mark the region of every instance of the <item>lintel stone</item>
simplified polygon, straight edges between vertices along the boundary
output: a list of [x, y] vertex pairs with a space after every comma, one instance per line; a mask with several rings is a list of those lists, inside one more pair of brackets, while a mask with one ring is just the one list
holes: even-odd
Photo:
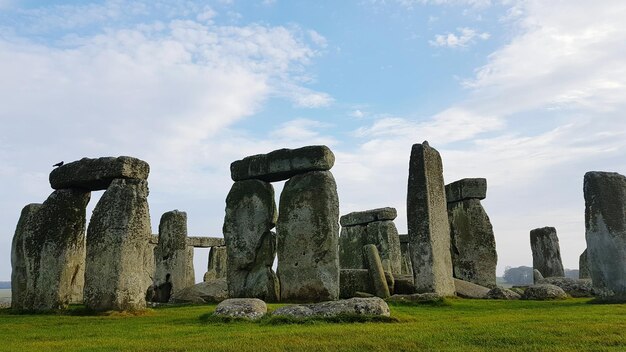
[[49, 179], [52, 189], [59, 189], [78, 188], [91, 191], [106, 190], [114, 179], [134, 179], [147, 180], [150, 169], [148, 163], [137, 158], [125, 156], [119, 157], [104, 157], [95, 159], [87, 158], [68, 163], [55, 169], [50, 173]]
[[468, 199], [479, 199], [481, 200], [486, 198], [487, 186], [487, 180], [484, 178], [465, 178], [449, 184], [445, 186], [447, 202], [449, 203], [456, 202]]
[[379, 208], [370, 210], [354, 212], [345, 215], [340, 218], [340, 222], [341, 226], [353, 226], [363, 224], [365, 224], [376, 221], [393, 220], [397, 217], [397, 212], [395, 208], [389, 207]]

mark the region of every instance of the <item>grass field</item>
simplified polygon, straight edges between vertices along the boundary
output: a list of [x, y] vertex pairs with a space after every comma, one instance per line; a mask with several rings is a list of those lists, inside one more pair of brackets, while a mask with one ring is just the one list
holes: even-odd
[[[138, 316], [114, 314], [95, 316], [65, 315], [13, 315], [8, 309], [0, 310], [0, 351], [108, 351], [121, 350], [146, 351], [443, 351], [626, 351], [626, 305], [606, 305], [588, 304], [586, 299], [574, 299], [546, 302], [469, 300], [455, 299], [446, 306], [390, 306], [397, 322], [339, 323], [316, 322], [305, 324], [275, 324], [271, 319], [260, 323], [246, 322], [222, 323], [206, 319], [206, 315], [213, 310], [215, 306], [187, 306], [154, 309]], [[270, 305], [271, 310], [279, 305]]]

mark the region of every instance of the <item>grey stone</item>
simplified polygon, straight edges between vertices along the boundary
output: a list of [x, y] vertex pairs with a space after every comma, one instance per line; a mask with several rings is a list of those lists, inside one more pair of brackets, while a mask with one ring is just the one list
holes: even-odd
[[365, 268], [365, 264], [362, 249], [365, 244], [374, 244], [377, 248], [385, 271], [389, 271], [395, 274], [400, 274], [401, 266], [401, 256], [399, 239], [395, 225], [392, 221], [375, 221], [364, 225], [346, 226], [341, 229], [341, 235], [339, 239], [339, 256], [341, 268]]
[[401, 244], [406, 243], [410, 243], [408, 234], [399, 234], [399, 240]]
[[276, 237], [271, 230], [276, 222], [276, 207], [274, 197], [274, 190], [271, 184], [258, 180], [247, 180], [234, 183], [227, 197], [223, 230], [227, 252], [227, 277], [229, 296], [233, 298], [257, 298], [272, 302], [278, 302], [280, 295], [278, 277], [272, 269], [273, 262], [276, 255]]
[[303, 305], [287, 305], [274, 310], [272, 313], [273, 316], [279, 316], [297, 318], [307, 318], [313, 316], [314, 314], [313, 310], [307, 306]]
[[38, 257], [38, 251], [32, 251], [27, 248], [25, 242], [30, 242], [34, 235], [34, 214], [41, 208], [42, 204], [37, 204], [33, 203], [26, 206], [22, 209], [14, 235], [12, 242], [11, 255], [12, 274], [11, 275], [11, 307], [15, 309], [25, 309], [29, 308], [28, 298], [28, 288], [33, 286], [32, 282], [29, 286], [29, 271], [32, 271], [33, 262], [35, 258], [30, 257], [33, 254]]
[[559, 287], [568, 294], [573, 297], [594, 297], [594, 292], [591, 280], [589, 279], [573, 279], [565, 277], [549, 277], [541, 279], [536, 283], [541, 284], [549, 284], [554, 285]]
[[591, 276], [588, 261], [587, 253], [587, 249], [585, 249], [579, 258], [579, 279], [591, 279]]
[[452, 264], [450, 252], [450, 229], [448, 219], [443, 176], [443, 166], [439, 153], [426, 142], [413, 145], [410, 158], [407, 199], [407, 220], [415, 284], [418, 292], [433, 292], [443, 296], [451, 296], [455, 293]]
[[340, 268], [345, 269], [365, 269], [365, 264], [362, 250], [363, 246], [367, 244], [367, 225], [355, 225], [357, 226], [342, 227], [339, 239], [339, 258]]
[[[347, 298], [356, 297], [358, 292], [374, 294], [375, 292], [371, 278], [368, 269], [340, 269], [340, 298]], [[390, 272], [384, 272], [384, 273], [388, 288], [391, 293], [395, 284], [395, 278]]]
[[496, 287], [492, 289], [486, 294], [485, 298], [489, 299], [510, 300], [516, 300], [521, 298], [521, 295], [511, 290], [504, 288], [498, 287]]
[[389, 207], [379, 208], [370, 210], [353, 212], [340, 217], [340, 223], [342, 227], [366, 224], [376, 221], [393, 220], [397, 217], [397, 212], [395, 208]]
[[401, 267], [400, 274], [405, 275], [409, 275], [413, 278], [413, 267], [411, 259], [410, 244], [407, 242], [402, 242], [402, 240], [400, 244], [401, 256]]
[[481, 200], [486, 198], [487, 188], [487, 180], [484, 178], [466, 178], [454, 182], [445, 186], [447, 203], [457, 202], [470, 199], [474, 199]]
[[241, 160], [236, 161], [231, 164], [230, 168], [232, 181], [240, 181], [248, 179], [257, 179], [269, 182], [274, 182], [288, 179], [296, 175], [313, 171], [323, 171], [330, 170], [334, 164], [335, 160], [335, 156], [327, 146], [308, 146], [296, 149], [281, 149], [273, 151], [267, 154], [261, 154], [247, 157]]
[[390, 311], [386, 302], [382, 299], [377, 297], [367, 298], [357, 298], [353, 298], [335, 301], [331, 301], [308, 305], [306, 306], [313, 310], [313, 315], [325, 317], [331, 317], [343, 314], [370, 315], [383, 316], [390, 317]]
[[620, 301], [626, 301], [626, 177], [617, 173], [599, 172], [588, 172], [584, 178], [584, 193], [586, 209], [585, 213], [587, 252], [590, 273], [596, 293], [601, 299]]
[[522, 295], [521, 299], [526, 300], [552, 300], [565, 299], [569, 296], [559, 287], [554, 285], [548, 284], [538, 284], [527, 287]]
[[394, 294], [416, 294], [416, 288], [415, 288], [413, 275], [400, 275], [394, 277]]
[[228, 294], [226, 278], [222, 278], [200, 283], [187, 287], [177, 292], [171, 297], [170, 302], [175, 303], [190, 303], [199, 304], [220, 302], [228, 299]]
[[107, 189], [114, 179], [136, 179], [147, 180], [150, 169], [148, 163], [136, 158], [125, 156], [118, 157], [106, 157], [94, 159], [86, 158], [76, 161], [68, 163], [53, 170], [50, 174], [49, 180], [53, 189], [79, 188], [92, 191]]
[[383, 267], [376, 246], [372, 244], [364, 245], [363, 250], [367, 265], [370, 279], [372, 283], [374, 290], [374, 294], [379, 297], [384, 299], [390, 296], [390, 293], [385, 276]]
[[218, 246], [210, 248], [209, 254], [207, 271], [204, 276], [203, 281], [206, 282], [217, 279], [226, 278], [227, 276], [227, 248], [224, 246]]
[[425, 303], [430, 303], [441, 302], [444, 297], [435, 293], [416, 293], [412, 294], [396, 294], [387, 299], [388, 302], [404, 302]]
[[187, 246], [198, 248], [210, 248], [218, 246], [225, 246], [225, 242], [224, 238], [214, 237], [208, 237], [189, 236], [187, 239]]
[[357, 291], [356, 293], [355, 291], [354, 297], [359, 298], [364, 298], [377, 297], [374, 295], [369, 293]]
[[544, 279], [544, 278], [540, 271], [536, 269], [533, 269], [533, 282], [536, 283], [540, 283], [538, 282]]
[[465, 298], [471, 298], [480, 299], [485, 298], [490, 289], [486, 287], [482, 286], [469, 282], [461, 280], [455, 278], [454, 280], [455, 288], [457, 296]]
[[193, 247], [187, 246], [187, 213], [180, 211], [175, 210], [164, 213], [161, 217], [159, 225], [159, 240], [155, 250], [156, 270], [154, 280], [154, 284], [158, 286], [169, 280], [171, 284], [171, 291], [167, 296], [195, 284], [195, 276], [193, 264]]
[[95, 208], [87, 230], [87, 258], [86, 262], [84, 300], [86, 307], [95, 310], [140, 310], [145, 308], [146, 304], [145, 298], [147, 289], [151, 286], [154, 273], [154, 253], [150, 244], [151, 234], [149, 207], [147, 202], [148, 190], [147, 180], [115, 179], [103, 194]]
[[451, 252], [454, 277], [486, 287], [496, 287], [496, 274], [497, 256], [495, 238], [491, 222], [479, 199], [467, 199], [460, 202], [448, 203], [448, 213], [451, 232]]
[[277, 272], [280, 279], [281, 299], [285, 301], [300, 301], [315, 302], [338, 299], [339, 293], [339, 261], [338, 248], [339, 226], [339, 208], [336, 184], [333, 175], [328, 171], [316, 171], [292, 177], [285, 185], [280, 197], [280, 209], [277, 227], [278, 239], [278, 265]]
[[545, 277], [564, 277], [564, 271], [561, 259], [560, 249], [556, 229], [553, 227], [545, 227], [531, 230], [530, 235], [530, 239], [533, 258], [533, 268], [538, 270]]
[[215, 309], [214, 315], [219, 316], [239, 318], [244, 318], [254, 320], [262, 318], [267, 312], [267, 307], [265, 302], [256, 298], [230, 298], [219, 303]]

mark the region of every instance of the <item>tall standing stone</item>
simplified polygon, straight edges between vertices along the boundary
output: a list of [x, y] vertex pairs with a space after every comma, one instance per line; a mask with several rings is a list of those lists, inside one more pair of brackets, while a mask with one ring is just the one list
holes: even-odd
[[285, 301], [302, 301], [315, 302], [338, 299], [339, 293], [339, 263], [338, 248], [339, 226], [339, 205], [336, 184], [332, 173], [328, 171], [315, 171], [293, 176], [285, 185], [280, 197], [280, 209], [277, 227], [278, 237], [278, 267], [277, 271], [281, 284], [281, 299]]
[[133, 310], [144, 309], [146, 305], [145, 299], [146, 291], [151, 284], [154, 267], [154, 256], [150, 242], [152, 238], [148, 202], [148, 185], [146, 180], [126, 179], [115, 179], [104, 193], [95, 208], [87, 232], [87, 255], [85, 277], [84, 301], [88, 308], [96, 310]]
[[207, 282], [227, 277], [227, 250], [226, 246], [215, 246], [210, 248], [208, 262], [207, 272], [204, 274], [203, 281]]
[[155, 250], [156, 270], [154, 281], [156, 287], [166, 282], [168, 275], [171, 285], [166, 285], [172, 289], [166, 296], [169, 296], [183, 289], [195, 285], [195, 280], [193, 262], [193, 247], [187, 246], [187, 213], [176, 210], [164, 213], [161, 217], [159, 225], [159, 240]]
[[481, 203], [481, 199], [486, 197], [487, 184], [484, 178], [465, 179], [446, 185], [446, 191], [451, 240], [451, 252], [454, 277], [468, 282], [487, 287], [496, 287], [496, 274], [497, 256], [495, 238], [492, 225], [488, 216]]
[[565, 277], [562, 263], [558, 238], [556, 229], [553, 227], [545, 227], [531, 230], [530, 235], [530, 239], [533, 258], [533, 268], [537, 270], [545, 277]]
[[447, 212], [442, 160], [438, 151], [430, 147], [426, 141], [422, 144], [415, 144], [412, 148], [409, 166], [409, 171], [407, 201], [407, 221], [416, 291], [421, 292], [433, 292], [443, 296], [451, 296], [455, 294], [455, 288], [453, 278], [452, 262], [450, 252], [450, 230]]
[[12, 297], [11, 304], [12, 308], [17, 309], [27, 309], [27, 299], [29, 282], [29, 277], [28, 273], [33, 270], [33, 259], [30, 255], [34, 254], [38, 256], [38, 251], [30, 251], [25, 244], [28, 240], [29, 244], [34, 234], [34, 223], [33, 221], [35, 213], [40, 209], [42, 205], [33, 203], [26, 206], [22, 209], [20, 217], [17, 224], [12, 243], [11, 256], [12, 271], [11, 280], [11, 293]]
[[227, 197], [223, 230], [227, 253], [227, 277], [229, 297], [234, 298], [258, 298], [266, 301], [275, 302], [280, 299], [280, 292], [278, 278], [272, 269], [273, 264], [276, 253], [276, 239], [274, 233], [270, 230], [275, 226], [277, 214], [272, 184], [258, 180], [245, 180], [234, 183]]
[[591, 277], [588, 261], [587, 253], [587, 249], [585, 249], [579, 258], [579, 279], [590, 279]]
[[621, 301], [626, 300], [626, 177], [617, 173], [601, 172], [588, 172], [584, 178], [584, 193], [586, 209], [585, 215], [587, 251], [587, 258], [594, 288], [603, 298]]

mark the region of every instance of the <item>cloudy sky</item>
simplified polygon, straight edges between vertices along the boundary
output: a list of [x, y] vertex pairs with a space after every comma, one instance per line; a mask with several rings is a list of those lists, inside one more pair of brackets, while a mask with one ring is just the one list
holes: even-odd
[[[131, 155], [150, 162], [150, 202], [153, 233], [163, 212], [177, 208], [188, 212], [190, 235], [221, 236], [225, 197], [230, 187], [229, 163], [242, 157], [282, 148], [326, 143], [338, 157], [333, 171], [338, 185], [341, 213], [386, 206], [398, 208], [398, 230], [406, 232], [406, 186], [411, 145], [426, 140], [442, 153], [446, 183], [470, 176], [488, 178], [488, 197], [483, 203], [494, 225], [499, 256], [498, 274], [507, 266], [532, 265], [528, 230], [549, 225], [558, 228], [564, 265], [574, 269], [585, 246], [582, 180], [586, 170], [626, 172], [626, 2], [622, 0], [585, 1], [575, 0], [371, 0], [337, 1], [271, 0], [159, 1], [38, 1], [0, 0], [0, 280], [10, 280], [10, 245], [21, 208], [28, 203], [43, 202], [51, 191], [47, 178], [53, 163], [89, 157]], [[197, 281], [206, 268], [206, 251], [196, 251]], [[102, 193], [95, 192], [88, 212]]]

